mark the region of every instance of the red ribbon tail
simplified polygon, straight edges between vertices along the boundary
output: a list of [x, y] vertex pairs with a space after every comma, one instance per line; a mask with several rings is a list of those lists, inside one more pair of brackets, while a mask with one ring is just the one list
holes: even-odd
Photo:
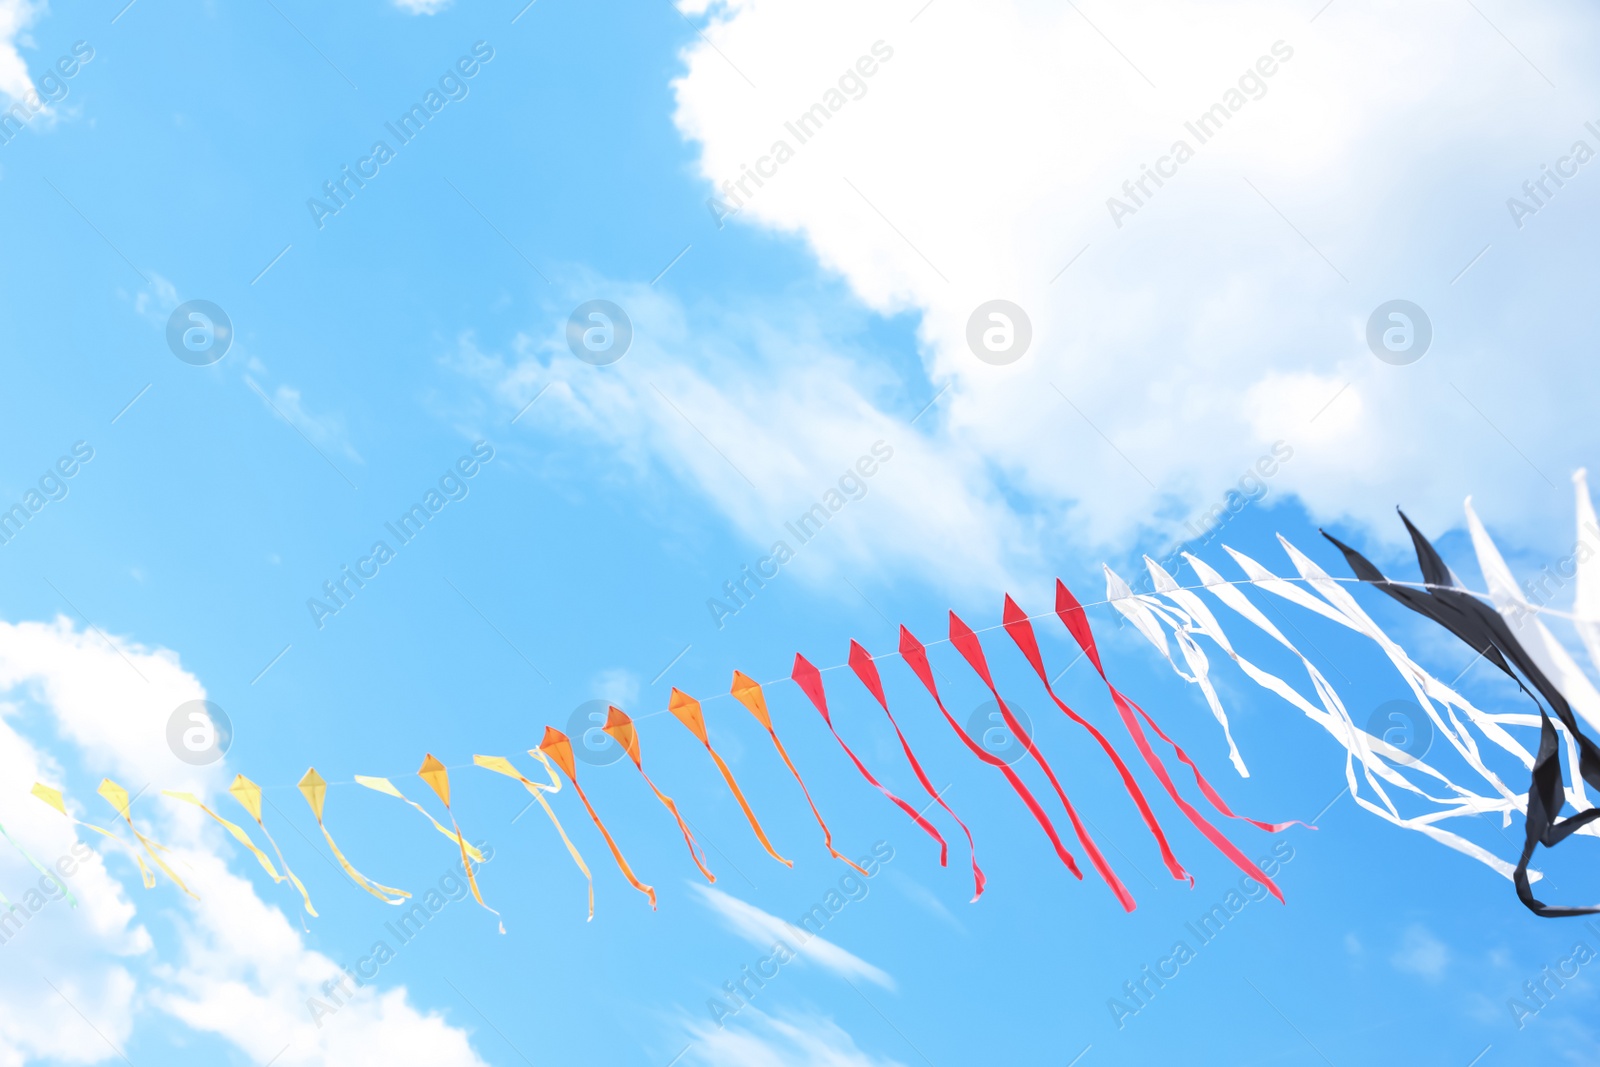
[[1056, 693], [1044, 665], [1035, 633], [1025, 612], [1007, 594], [1004, 607], [1004, 624], [1007, 631], [1034, 669], [1052, 700], [1064, 714], [1091, 734], [1114, 764], [1126, 790], [1135, 803], [1147, 827], [1155, 838], [1165, 866], [1175, 879], [1193, 882], [1192, 877], [1176, 858], [1161, 826], [1137, 782], [1113, 745], [1096, 727], [1073, 711]]
[[937, 842], [940, 848], [940, 866], [947, 866], [948, 845], [938, 830], [909, 804], [882, 785], [871, 773], [834, 728], [827, 706], [825, 692], [819, 670], [797, 653], [791, 677], [811, 701], [823, 718], [831, 733], [859, 772], [867, 781], [911, 818], [913, 822]]
[[1000, 710], [1007, 727], [1024, 746], [1027, 752], [1043, 770], [1066, 810], [1079, 842], [1084, 848], [1097, 872], [1112, 890], [1125, 910], [1133, 911], [1136, 906], [1131, 894], [1115, 873], [1080, 819], [1048, 762], [1016, 719], [995, 686], [976, 634], [951, 611], [950, 630], [952, 643], [988, 687]]
[[[1101, 663], [1090, 626], [1081, 606], [1061, 581], [1057, 582], [1057, 613], [1096, 668], [1106, 685], [1122, 719], [1147, 763], [1159, 778], [1169, 795], [1195, 827], [1240, 869], [1262, 884], [1282, 903], [1285, 899], [1276, 884], [1268, 877], [1197, 810], [1182, 798], [1166, 769], [1151, 747], [1129, 701], [1110, 681]], [[1199, 776], [1198, 770], [1177, 745], [1168, 738], [1141, 708], [1139, 712], [1156, 732], [1179, 753], [1180, 758]], [[1221, 800], [1207, 784], [1201, 788], [1216, 804]]]
[[900, 632], [900, 652], [934, 700], [944, 718], [966, 747], [980, 760], [998, 769], [1042, 828], [1061, 862], [1078, 878], [1082, 877], [1073, 857], [1063, 844], [1052, 822], [1032, 793], [1007, 763], [978, 744], [950, 714], [943, 703], [934, 681], [924, 646], [902, 625]]

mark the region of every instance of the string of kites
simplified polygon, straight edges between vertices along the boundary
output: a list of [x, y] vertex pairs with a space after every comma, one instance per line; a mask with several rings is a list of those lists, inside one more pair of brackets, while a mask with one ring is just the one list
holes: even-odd
[[[1539, 616], [1568, 614], [1530, 603], [1467, 499], [1465, 518], [1488, 594], [1468, 593], [1424, 535], [1401, 513], [1422, 570], [1422, 583], [1393, 581], [1356, 550], [1325, 533], [1351, 566], [1355, 579], [1334, 579], [1284, 537], [1277, 537], [1297, 575], [1282, 577], [1249, 556], [1224, 546], [1246, 577], [1231, 582], [1201, 559], [1183, 552], [1201, 584], [1183, 588], [1163, 566], [1145, 557], [1154, 592], [1138, 593], [1106, 566], [1107, 602], [1155, 647], [1179, 676], [1198, 687], [1222, 731], [1235, 770], [1248, 778], [1199, 637], [1218, 647], [1248, 678], [1322, 726], [1345, 750], [1345, 781], [1358, 806], [1394, 825], [1424, 835], [1510, 878], [1523, 905], [1542, 917], [1600, 913], [1600, 906], [1554, 906], [1533, 896], [1529, 863], [1538, 845], [1552, 848], [1574, 834], [1600, 836], [1600, 809], [1590, 803], [1584, 785], [1600, 789], [1600, 750], [1579, 727], [1578, 715], [1600, 731], [1600, 692]], [[1373, 641], [1398, 671], [1441, 738], [1485, 784], [1474, 790], [1354, 722], [1332, 684], [1243, 591], [1248, 586], [1310, 611]], [[1283, 902], [1282, 891], [1179, 790], [1150, 735], [1187, 767], [1204, 802], [1216, 814], [1275, 834], [1301, 822], [1268, 823], [1234, 813], [1183, 748], [1109, 678], [1084, 607], [1058, 579], [1054, 614], [1098, 673], [1139, 756], [1186, 819], [1232, 863]], [[1538, 714], [1485, 712], [1425, 670], [1359, 606], [1345, 585], [1352, 581], [1373, 586], [1456, 636], [1511, 679], [1534, 704]], [[518, 781], [543, 809], [588, 884], [588, 917], [594, 914], [593, 875], [546, 798], [570, 782], [624, 878], [656, 907], [656, 891], [637, 877], [578, 781], [570, 738], [549, 726], [533, 755], [549, 780], [531, 781], [506, 757], [475, 755], [474, 765]], [[990, 692], [1006, 727], [1048, 780], [1090, 865], [1127, 912], [1137, 906], [1075, 809], [1053, 768], [997, 689], [978, 633], [951, 611], [947, 640]], [[1050, 680], [1030, 616], [1007, 594], [1001, 624], [1063, 716], [1087, 732], [1114, 767], [1173, 878], [1193, 883], [1129, 767], [1109, 738], [1060, 698]], [[987, 750], [947, 711], [925, 645], [902, 625], [897, 650], [964, 747], [1004, 777], [1070, 873], [1082, 881], [1082, 871], [1044, 808], [1010, 763]], [[1593, 663], [1600, 670], [1600, 532], [1582, 470], [1573, 476], [1577, 492], [1576, 613], [1569, 614]], [[36, 782], [31, 792], [65, 817], [130, 849], [148, 890], [157, 880], [145, 858], [189, 896], [195, 896], [162, 856], [170, 850], [137, 829], [128, 791], [106, 778], [98, 790], [129, 829], [142, 852], [110, 829], [76, 820], [59, 790]], [[199, 808], [251, 852], [274, 882], [291, 882], [310, 916], [317, 915], [305, 886], [289, 867], [261, 817], [262, 788], [240, 774], [227, 789], [274, 848], [278, 867], [245, 831], [189, 792], [165, 791], [164, 796]], [[405, 801], [457, 846], [472, 895], [488, 911], [474, 868], [485, 860], [453, 819], [449, 770], [430, 753], [417, 772], [446, 809], [448, 828], [386, 778], [355, 776], [356, 783]], [[921, 789], [960, 826], [969, 848], [975, 902], [986, 884], [971, 832], [933, 786], [889, 706], [875, 657], [851, 640], [847, 666], [885, 713]], [[917, 808], [885, 787], [836, 731], [821, 671], [798, 653], [790, 673], [860, 775], [937, 844], [941, 866], [948, 866], [948, 842]], [[1311, 696], [1241, 655], [1200, 592], [1204, 591], [1297, 658], [1311, 687]], [[727, 764], [712, 745], [699, 701], [674, 687], [667, 709], [703, 744], [763, 848], [779, 863], [792, 866], [773, 846]], [[674, 818], [694, 865], [709, 882], [717, 880], [679, 808], [644, 771], [637, 727], [625, 712], [612, 706], [603, 730], [621, 746], [655, 797]], [[807, 801], [830, 857], [861, 870], [833, 846], [832, 834], [777, 734], [760, 684], [736, 670], [730, 693], [761, 725]], [[1525, 844], [1514, 865], [1439, 824], [1452, 818], [1496, 814], [1509, 826], [1513, 812], [1525, 816]], [[298, 784], [336, 861], [357, 886], [387, 904], [401, 905], [410, 893], [370, 880], [349, 862], [324, 823], [327, 783], [312, 767]], [[1507, 786], [1482, 758], [1479, 737], [1521, 762], [1532, 778], [1525, 795]], [[63, 881], [29, 855], [0, 826], [0, 833], [76, 907]], [[1539, 744], [1532, 754], [1506, 728], [1538, 728]], [[1426, 810], [1404, 815], [1386, 786], [1403, 794]]]

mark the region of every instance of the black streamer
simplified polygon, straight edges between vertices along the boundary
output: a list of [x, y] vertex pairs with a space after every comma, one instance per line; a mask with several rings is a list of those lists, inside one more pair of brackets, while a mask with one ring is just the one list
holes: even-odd
[[1378, 588], [1408, 608], [1443, 626], [1511, 678], [1536, 703], [1541, 715], [1541, 740], [1533, 765], [1527, 803], [1525, 844], [1513, 877], [1517, 895], [1524, 905], [1538, 916], [1552, 918], [1600, 914], [1600, 906], [1574, 907], [1548, 905], [1533, 896], [1527, 866], [1538, 844], [1551, 848], [1600, 816], [1600, 808], [1591, 808], [1564, 819], [1559, 818], [1564, 803], [1559, 737], [1544, 704], [1552, 708], [1579, 747], [1579, 771], [1583, 781], [1600, 790], [1600, 749], [1581, 731], [1565, 697], [1538, 668], [1496, 610], [1459, 588], [1435, 548], [1401, 511], [1400, 515], [1412, 539], [1427, 591], [1393, 583], [1360, 553], [1323, 531], [1323, 535], [1341, 551], [1358, 579]]

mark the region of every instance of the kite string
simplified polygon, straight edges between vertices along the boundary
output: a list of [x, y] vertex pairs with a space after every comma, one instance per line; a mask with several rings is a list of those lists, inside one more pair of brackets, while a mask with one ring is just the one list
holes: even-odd
[[[1358, 578], [1329, 576], [1329, 580], [1354, 585], [1381, 584], [1426, 590], [1449, 589], [1490, 601], [1489, 594], [1425, 582], [1410, 582], [1391, 579], [1384, 583], [1365, 583]], [[1576, 622], [1600, 622], [1600, 618], [1527, 603], [1525, 608], [1536, 614], [1550, 614]], [[1243, 579], [1176, 587], [1188, 591], [1205, 590], [1220, 584], [1231, 586], [1263, 584], [1261, 579]], [[973, 628], [972, 632], [980, 635], [1005, 628], [1003, 622], [988, 626]], [[637, 722], [667, 714], [667, 709], [631, 716]], [[875, 661], [901, 657], [901, 652], [896, 650], [871, 656]], [[1114, 603], [1114, 598], [1082, 603], [1085, 608], [1106, 606]], [[786, 676], [760, 684], [763, 688], [784, 683], [792, 683], [792, 679]], [[714, 694], [701, 700], [702, 705], [731, 697], [731, 694]], [[283, 789], [298, 788], [298, 783], [263, 785], [262, 789]], [[1025, 616], [1028, 621], [1053, 618], [1054, 611]], [[847, 662], [817, 669], [822, 673], [849, 668]], [[1310, 579], [1298, 576], [1281, 576], [1281, 581], [1310, 583]], [[945, 637], [926, 641], [925, 646], [949, 644], [951, 639]], [[447, 770], [459, 770], [475, 766], [470, 763], [447, 765]], [[353, 781], [328, 781], [327, 786], [344, 786], [358, 784]], [[411, 772], [400, 772], [387, 777], [404, 777]]]

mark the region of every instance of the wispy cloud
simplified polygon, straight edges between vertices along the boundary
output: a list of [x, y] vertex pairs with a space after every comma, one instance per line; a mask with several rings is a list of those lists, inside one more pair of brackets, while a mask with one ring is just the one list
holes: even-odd
[[702, 902], [715, 912], [730, 930], [761, 950], [769, 950], [777, 940], [784, 942], [802, 959], [844, 978], [861, 978], [891, 990], [895, 988], [894, 979], [884, 971], [834, 944], [768, 912], [713, 888], [692, 884]]
[[[794, 565], [807, 583], [874, 572], [959, 585], [964, 592], [987, 592], [1041, 566], [1036, 537], [1067, 517], [1064, 511], [1013, 509], [1004, 492], [1005, 479], [965, 445], [928, 432], [941, 405], [921, 414], [937, 393], [914, 370], [907, 380], [887, 366], [876, 366], [808, 308], [788, 305], [725, 312], [690, 309], [647, 287], [590, 278], [585, 285], [614, 294], [634, 323], [632, 346], [619, 362], [598, 369], [575, 358], [563, 337], [565, 310], [552, 305], [502, 352], [464, 334], [445, 362], [492, 394], [496, 419], [509, 419], [539, 398], [517, 425], [518, 434], [546, 434], [569, 447], [576, 439], [604, 459], [603, 477], [630, 477], [647, 493], [673, 481], [688, 485], [758, 549], [767, 549], [779, 538], [800, 545], [784, 527], [816, 504], [879, 440], [892, 455], [871, 478], [850, 477], [863, 486], [859, 501], [837, 512]], [[956, 572], [947, 567], [951, 557], [966, 561]]]
[[[336, 450], [351, 461], [364, 464], [364, 459], [351, 443], [343, 418], [335, 413], [314, 413], [306, 406], [298, 389], [287, 385], [278, 385], [273, 391], [270, 401], [253, 376], [246, 374], [246, 380], [262, 398], [273, 412], [288, 421], [312, 442], [322, 448]], [[262, 371], [259, 361], [252, 360], [252, 369], [258, 373]]]
[[854, 1039], [829, 1016], [813, 1013], [767, 1015], [749, 1007], [737, 1023], [721, 1028], [697, 1021], [685, 1020], [692, 1043], [680, 1062], [705, 1067], [902, 1067], [900, 1061], [879, 1057], [860, 1050]]
[[1418, 975], [1430, 981], [1437, 981], [1443, 977], [1450, 963], [1451, 955], [1449, 948], [1425, 927], [1419, 924], [1413, 924], [1404, 931], [1399, 948], [1391, 958], [1391, 963], [1399, 970]]
[[910, 900], [937, 918], [964, 934], [968, 932], [964, 924], [937, 895], [913, 878], [899, 871], [894, 871], [890, 877], [892, 884]]

